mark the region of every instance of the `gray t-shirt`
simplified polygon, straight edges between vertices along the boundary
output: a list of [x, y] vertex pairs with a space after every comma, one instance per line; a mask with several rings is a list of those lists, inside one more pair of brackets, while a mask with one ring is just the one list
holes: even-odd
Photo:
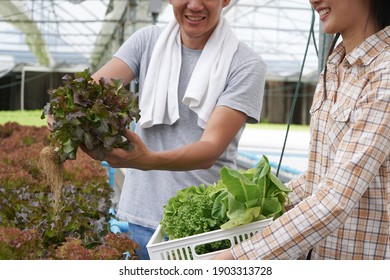
[[[245, 125], [243, 126], [227, 149], [210, 169], [204, 170], [180, 171], [161, 171], [157, 170], [147, 171], [132, 169], [127, 169], [117, 213], [119, 219], [150, 228], [157, 228], [162, 217], [165, 203], [180, 189], [195, 185], [203, 184], [208, 185], [218, 181], [220, 169], [224, 166], [236, 168], [237, 147]], [[247, 123], [255, 123], [259, 121], [261, 111], [264, 88], [266, 66], [263, 60], [252, 50], [241, 42], [232, 61], [224, 91], [219, 98], [216, 106], [226, 106], [243, 112], [248, 116]], [[146, 129], [136, 126], [135, 131], [142, 139], [150, 150], [157, 151], [171, 150], [199, 140], [204, 130], [197, 125], [197, 115], [181, 102], [190, 79], [193, 70], [202, 51], [189, 49], [182, 46], [182, 63], [178, 89], [179, 111], [180, 119], [172, 125], [156, 125]], [[139, 83], [140, 97], [142, 99], [142, 89], [153, 49], [162, 29], [156, 26], [150, 26], [135, 32], [122, 46], [114, 56], [125, 62], [133, 72]]]

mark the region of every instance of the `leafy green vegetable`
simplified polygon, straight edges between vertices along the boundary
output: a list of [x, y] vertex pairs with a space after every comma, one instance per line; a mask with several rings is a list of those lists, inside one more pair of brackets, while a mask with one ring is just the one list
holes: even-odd
[[[255, 168], [240, 172], [224, 166], [221, 170], [221, 184], [227, 188], [221, 194], [224, 198], [223, 203], [226, 204], [222, 207], [227, 210], [218, 214], [221, 217], [226, 216], [229, 220], [220, 227], [223, 229], [228, 229], [240, 225], [244, 225], [252, 222], [269, 218], [277, 218], [285, 212], [285, 203], [288, 199], [288, 193], [292, 191], [286, 187], [276, 176], [272, 174], [268, 159], [265, 155], [260, 160]], [[218, 209], [222, 208], [220, 205], [220, 199], [216, 199], [214, 203], [214, 208]]]
[[211, 230], [218, 229], [221, 221], [218, 217], [212, 217], [211, 212], [213, 205], [213, 201], [210, 195], [212, 188], [207, 188], [203, 185], [198, 186], [200, 187], [192, 186], [178, 191], [176, 196], [172, 197], [168, 202], [164, 210], [164, 216], [161, 222], [161, 224], [165, 232], [169, 235], [170, 239], [174, 239], [210, 231]]
[[[199, 187], [193, 186], [178, 191], [176, 195], [169, 200], [165, 206], [163, 218], [160, 224], [170, 239], [175, 239], [211, 231], [218, 229], [229, 229], [234, 227], [269, 218], [277, 218], [285, 212], [285, 204], [288, 200], [288, 193], [292, 191], [286, 187], [276, 176], [272, 174], [269, 162], [267, 157], [263, 156], [255, 168], [239, 171], [227, 167], [223, 167], [220, 172], [221, 178], [217, 183], [207, 187], [200, 185]], [[214, 244], [212, 251], [223, 249], [225, 247], [217, 247], [222, 244]], [[206, 252], [211, 252], [208, 247]]]
[[[217, 217], [212, 217], [211, 212], [213, 205], [213, 200], [210, 194], [213, 188], [207, 188], [203, 185], [198, 186], [200, 187], [192, 186], [178, 191], [176, 196], [171, 198], [165, 207], [164, 214], [161, 224], [165, 232], [169, 237], [169, 239], [176, 239], [219, 229], [219, 225], [225, 222]], [[230, 247], [230, 240], [225, 240], [197, 246], [195, 251], [199, 254], [203, 254], [218, 249]]]
[[63, 85], [55, 89], [48, 90], [51, 97], [50, 102], [46, 105], [42, 114], [41, 119], [45, 118], [45, 115], [52, 114], [54, 118], [55, 122], [53, 129], [50, 136], [52, 145], [58, 147], [58, 153], [61, 163], [68, 159], [75, 159], [78, 147], [84, 145], [91, 150], [101, 151], [104, 149], [110, 150], [118, 147], [128, 149], [132, 147], [128, 141], [123, 139], [122, 132], [131, 122], [139, 120], [138, 96], [132, 93], [125, 88], [123, 82], [119, 80], [111, 80], [111, 84], [102, 79], [95, 83], [86, 68], [84, 71], [75, 73], [74, 78], [69, 75], [63, 76]]

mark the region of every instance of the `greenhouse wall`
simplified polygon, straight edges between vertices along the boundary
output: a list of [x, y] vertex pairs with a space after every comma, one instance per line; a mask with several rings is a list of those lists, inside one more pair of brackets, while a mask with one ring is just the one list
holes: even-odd
[[48, 88], [57, 88], [62, 82], [62, 77], [66, 74], [70, 74], [72, 73], [58, 72], [46, 72], [26, 71], [25, 73], [23, 106], [21, 100], [22, 92], [22, 76], [21, 72], [9, 72], [7, 75], [0, 78], [0, 110], [20, 110], [22, 106], [25, 107], [22, 109], [29, 110], [42, 109], [49, 100], [49, 96], [47, 92]]
[[[266, 123], [287, 123], [290, 115], [291, 107], [296, 89], [297, 83], [292, 81], [268, 80], [266, 83], [261, 118], [261, 122]], [[25, 78], [24, 109], [28, 110], [43, 109], [49, 98], [47, 91], [50, 88], [56, 88], [61, 85], [63, 75], [68, 74], [75, 74], [62, 72], [61, 73], [49, 72], [32, 72], [26, 71]], [[21, 72], [10, 72], [8, 75], [0, 78], [0, 93], [2, 97], [0, 100], [0, 110], [17, 110], [21, 109]], [[300, 85], [299, 93], [294, 111], [293, 124], [301, 124], [305, 125], [309, 124], [309, 111], [315, 86], [312, 82], [305, 82]]]

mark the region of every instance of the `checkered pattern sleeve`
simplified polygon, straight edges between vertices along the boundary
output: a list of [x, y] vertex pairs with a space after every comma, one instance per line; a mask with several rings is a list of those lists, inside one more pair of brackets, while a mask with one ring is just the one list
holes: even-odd
[[[313, 175], [309, 178], [302, 177], [291, 183], [291, 187], [301, 189], [293, 195], [297, 200], [302, 197], [302, 201], [252, 238], [236, 246], [231, 250], [236, 259], [297, 259], [313, 248], [312, 256], [317, 259], [390, 259], [389, 225], [390, 197], [390, 180], [389, 176], [390, 162], [390, 56], [389, 37], [390, 31], [388, 27], [380, 41], [368, 40], [345, 60], [345, 77], [339, 88], [335, 85], [337, 80], [336, 69], [330, 70], [329, 81], [329, 95], [323, 98], [322, 87], [318, 87], [312, 109], [312, 138], [309, 159], [308, 172]], [[305, 188], [299, 187], [303, 178], [305, 179]]]

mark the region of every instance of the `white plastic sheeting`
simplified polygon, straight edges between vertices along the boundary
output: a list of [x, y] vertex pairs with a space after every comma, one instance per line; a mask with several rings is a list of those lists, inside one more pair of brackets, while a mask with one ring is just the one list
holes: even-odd
[[0, 0], [0, 69], [4, 69], [16, 64], [23, 64], [36, 65], [50, 67], [58, 67], [58, 65], [88, 65], [99, 33], [107, 10], [109, 0], [103, 1], [76, 1], [36, 0], [22, 1]]
[[[75, 65], [89, 67], [94, 64], [100, 64], [109, 58], [122, 41], [138, 28], [152, 23], [151, 16], [145, 17], [145, 7], [151, 4], [150, 0], [70, 0], [66, 1], [52, 0], [0, 0], [0, 76], [15, 65], [22, 64], [50, 67], [71, 67]], [[249, 45], [263, 57], [268, 65], [268, 76], [273, 79], [296, 79], [300, 73], [313, 14], [308, 0], [231, 0], [230, 6], [225, 9], [225, 15], [239, 38]], [[318, 60], [315, 46], [312, 39], [303, 73], [305, 79], [315, 79], [317, 74]], [[172, 16], [172, 7], [164, 0], [164, 8], [158, 17], [158, 24], [165, 24]], [[118, 26], [125, 28], [122, 39], [118, 39]], [[314, 29], [317, 39], [318, 35], [318, 19], [316, 18]], [[126, 10], [130, 5], [132, 9]]]

